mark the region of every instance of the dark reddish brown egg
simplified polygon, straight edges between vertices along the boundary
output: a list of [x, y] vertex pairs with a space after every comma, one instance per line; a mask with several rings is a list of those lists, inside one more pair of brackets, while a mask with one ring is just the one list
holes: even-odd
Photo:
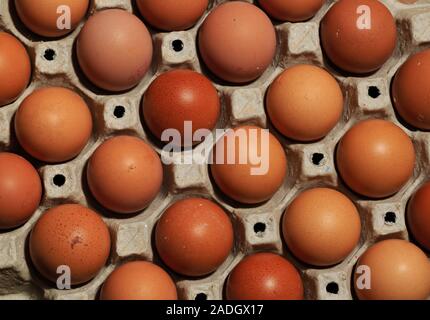
[[243, 259], [233, 270], [228, 278], [226, 288], [226, 296], [228, 300], [302, 300], [304, 296], [304, 290], [301, 276], [294, 266], [286, 259], [278, 255], [271, 253], [257, 253]]
[[396, 46], [397, 38], [397, 32], [395, 20], [389, 10], [381, 1], [373, 0], [342, 0], [335, 2], [321, 22], [321, 37], [322, 45], [328, 57], [335, 65], [344, 70], [349, 72], [361, 74], [375, 71], [381, 67], [391, 56]]
[[71, 205], [63, 205], [50, 209], [43, 214], [34, 227], [31, 233], [29, 245], [31, 258], [37, 270], [45, 277], [49, 280], [55, 283], [60, 275], [57, 272], [59, 267], [68, 267], [70, 271], [72, 285], [78, 285], [87, 282], [96, 276], [106, 263], [109, 256], [111, 243], [109, 231], [107, 226], [98, 214], [91, 210], [80, 205], [69, 204]]
[[42, 184], [37, 171], [27, 160], [17, 155], [10, 153], [0, 153], [0, 230], [5, 229], [9, 229], [17, 227], [25, 223], [34, 213], [37, 209], [41, 200], [42, 192]]
[[407, 219], [410, 230], [413, 236], [419, 244], [428, 250], [430, 250], [430, 183], [428, 182], [416, 191], [409, 202], [408, 206], [407, 215]]
[[202, 276], [214, 272], [226, 259], [232, 250], [234, 238], [233, 226], [228, 216], [221, 207], [208, 200], [200, 198], [191, 198], [176, 202], [165, 212], [157, 225], [155, 236], [157, 250], [162, 260], [172, 269], [178, 273], [190, 276]]
[[430, 130], [430, 80], [430, 48], [411, 56], [399, 69], [393, 81], [392, 92], [394, 104], [397, 111], [402, 118], [409, 124], [417, 128], [424, 130]]
[[184, 136], [185, 128], [185, 122], [190, 122], [192, 136], [198, 130], [202, 129], [213, 130], [217, 122], [220, 115], [220, 102], [217, 91], [211, 82], [204, 76], [196, 72], [188, 70], [175, 70], [160, 75], [150, 86], [144, 95], [143, 104], [143, 113], [145, 121], [151, 131], [160, 141], [165, 130], [172, 129], [177, 130], [181, 135], [182, 146], [190, 146], [201, 141], [193, 141], [193, 136], [188, 139]]

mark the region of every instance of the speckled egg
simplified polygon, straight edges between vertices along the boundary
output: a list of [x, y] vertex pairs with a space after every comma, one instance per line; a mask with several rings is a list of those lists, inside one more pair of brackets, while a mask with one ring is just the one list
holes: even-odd
[[[221, 108], [219, 96], [217, 91], [211, 82], [204, 76], [196, 72], [188, 70], [174, 70], [165, 73], [156, 78], [149, 87], [144, 96], [142, 105], [144, 118], [147, 125], [151, 131], [157, 138], [161, 140], [164, 133], [168, 130], [176, 130], [180, 135], [181, 141], [172, 141], [175, 145], [187, 147], [194, 145], [201, 142], [194, 138], [194, 134], [201, 129], [212, 131], [215, 127], [220, 116]], [[190, 126], [190, 137], [185, 136], [186, 128], [186, 121]]]
[[159, 221], [156, 228], [155, 235], [156, 246], [161, 259], [171, 268], [178, 273], [194, 277], [206, 275], [215, 271], [226, 259], [232, 250], [233, 246], [234, 236], [233, 226], [228, 216], [221, 207], [210, 201], [202, 198], [189, 198], [177, 202], [168, 208]]
[[246, 257], [234, 268], [228, 278], [226, 286], [226, 298], [229, 300], [301, 300], [304, 296], [304, 291], [301, 277], [294, 265], [284, 258], [278, 255], [271, 253], [258, 253]]
[[111, 243], [109, 231], [106, 225], [99, 215], [90, 209], [80, 205], [70, 204], [52, 208], [45, 212], [37, 222], [31, 233], [29, 244], [31, 259], [37, 270], [46, 278], [55, 284], [60, 275], [57, 272], [58, 268], [62, 266], [68, 267], [71, 272], [71, 285], [77, 285], [86, 283], [96, 276], [106, 263], [109, 256]]

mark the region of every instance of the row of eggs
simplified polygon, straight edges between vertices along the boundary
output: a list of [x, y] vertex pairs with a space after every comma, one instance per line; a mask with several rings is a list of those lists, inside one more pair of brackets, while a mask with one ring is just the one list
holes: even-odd
[[[409, 136], [397, 125], [385, 120], [370, 119], [355, 124], [342, 138], [336, 151], [337, 168], [345, 183], [355, 192], [370, 198], [385, 198], [397, 193], [412, 177], [416, 160], [414, 145]], [[92, 115], [85, 101], [76, 93], [68, 89], [56, 87], [47, 87], [35, 90], [21, 102], [14, 119], [15, 133], [22, 148], [32, 157], [43, 162], [58, 163], [69, 161], [79, 155], [88, 143], [93, 129]], [[266, 103], [268, 115], [276, 129], [287, 137], [303, 141], [314, 141], [322, 138], [332, 130], [341, 118], [344, 107], [344, 100], [341, 88], [333, 76], [321, 68], [309, 65], [297, 65], [285, 70], [268, 88]], [[88, 165], [88, 180], [93, 194], [103, 206], [112, 211], [122, 213], [131, 213], [143, 210], [157, 195], [162, 183], [162, 166], [159, 157], [151, 147], [142, 141], [123, 142], [124, 137], [105, 142], [95, 152]], [[221, 103], [216, 89], [208, 79], [199, 73], [188, 70], [174, 70], [163, 74], [154, 80], [144, 95], [142, 105], [143, 118], [150, 131], [159, 139], [166, 130], [175, 129], [184, 137], [184, 122], [191, 121], [194, 132], [202, 128], [213, 130], [221, 114]], [[288, 170], [287, 158], [282, 146], [274, 135], [269, 134], [269, 149], [265, 151], [260, 140], [249, 146], [227, 144], [228, 134], [216, 144], [214, 150], [215, 155], [225, 144], [229, 149], [224, 152], [225, 161], [211, 165], [211, 172], [218, 187], [232, 199], [244, 204], [256, 204], [269, 200], [283, 184]], [[419, 103], [428, 109], [428, 91], [429, 83], [426, 79], [430, 73], [430, 49], [411, 56], [399, 70], [394, 80], [393, 95], [395, 103], [404, 107], [410, 117]], [[254, 166], [251, 155], [267, 153], [268, 171], [262, 175], [253, 175], [250, 169]], [[254, 130], [261, 133], [262, 129], [251, 126], [243, 126], [234, 128], [235, 132], [243, 131], [249, 138]], [[229, 163], [227, 157], [229, 153], [237, 155], [245, 154], [246, 162]], [[416, 120], [423, 124], [429, 119], [417, 109]], [[415, 95], [411, 96], [407, 88], [412, 85], [406, 80], [412, 77]], [[138, 183], [143, 180], [147, 181], [147, 187], [138, 188]], [[132, 175], [122, 175], [117, 179], [116, 174], [133, 171]], [[0, 37], [14, 38], [4, 33], [0, 33]], [[421, 92], [422, 100], [416, 100]], [[0, 55], [7, 51], [0, 50]]]
[[[266, 13], [253, 4], [239, 1], [231, 1], [217, 6], [206, 18], [199, 30], [198, 43], [201, 57], [210, 71], [223, 80], [238, 84], [250, 82], [261, 76], [274, 59], [277, 43], [275, 28]], [[80, 66], [89, 80], [99, 87], [108, 91], [119, 92], [130, 89], [139, 83], [147, 72], [152, 61], [153, 47], [151, 36], [145, 24], [137, 17], [123, 10], [115, 9], [107, 9], [93, 14], [84, 25], [77, 40], [77, 54]], [[364, 0], [342, 0], [336, 2], [328, 11], [321, 23], [321, 40], [323, 49], [332, 63], [344, 71], [359, 74], [365, 74], [378, 70], [391, 56], [397, 44], [397, 32], [395, 20], [390, 11], [380, 1]], [[57, 9], [59, 5], [67, 5], [71, 10], [72, 27], [76, 27], [87, 11], [89, 0], [69, 1], [49, 0], [42, 7], [28, 0], [16, 0], [15, 5], [19, 16], [26, 26], [35, 33], [50, 37], [61, 36], [71, 31], [58, 29], [57, 22], [58, 16]], [[173, 1], [138, 0], [137, 4], [143, 16], [151, 25], [166, 30], [181, 30], [191, 26], [202, 16], [208, 5], [208, 0], [187, 1], [187, 4]], [[283, 20], [298, 21], [309, 18], [327, 1], [321, 0], [293, 1], [259, 0], [260, 6], [273, 16]]]
[[[276, 34], [273, 24], [266, 13], [253, 4], [239, 1], [232, 1], [220, 5], [209, 14], [201, 26], [198, 39], [198, 45], [202, 58], [210, 70], [221, 79], [234, 83], [246, 83], [254, 80], [261, 76], [274, 59], [277, 45]], [[131, 89], [140, 82], [148, 70], [152, 61], [153, 49], [151, 35], [143, 22], [131, 13], [116, 9], [109, 9], [93, 14], [85, 24], [78, 38], [77, 45], [77, 54], [80, 66], [89, 80], [102, 89], [117, 92]], [[328, 12], [322, 22], [321, 29], [321, 38], [324, 49], [332, 62], [347, 72], [366, 73], [377, 70], [392, 54], [396, 45], [397, 35], [395, 21], [389, 10], [380, 1], [360, 0], [343, 0], [336, 3]], [[68, 5], [71, 11], [72, 27], [76, 27], [86, 13], [89, 4], [89, 0], [71, 1], [48, 0], [41, 8], [30, 1], [16, 0], [15, 5], [18, 14], [24, 24], [35, 33], [50, 37], [61, 36], [71, 31], [58, 29], [58, 5]], [[192, 26], [204, 13], [208, 5], [208, 0], [187, 1], [189, 5], [171, 1], [138, 0], [137, 5], [142, 15], [151, 25], [166, 30], [179, 30]], [[325, 4], [323, 0], [294, 1], [290, 3], [277, 0], [263, 0], [258, 3], [272, 16], [284, 20], [301, 21], [311, 17]], [[361, 15], [368, 14], [368, 24], [360, 25], [360, 10], [364, 5], [367, 9]]]
[[[97, 213], [81, 205], [69, 204], [55, 207], [46, 211], [33, 227], [29, 239], [29, 250], [32, 263], [41, 275], [55, 284], [59, 278], [58, 271], [59, 266], [70, 267], [71, 285], [76, 286], [85, 284], [98, 274], [109, 258], [111, 247], [111, 240], [108, 228]], [[178, 274], [194, 278], [209, 275], [225, 262], [232, 250], [234, 242], [233, 224], [223, 209], [212, 201], [201, 198], [188, 198], [176, 202], [165, 211], [155, 227], [155, 247], [166, 267]], [[355, 206], [346, 196], [336, 190], [325, 188], [315, 188], [303, 192], [288, 206], [282, 221], [283, 236], [290, 251], [303, 262], [319, 267], [331, 266], [340, 262], [348, 256], [357, 245], [361, 232], [359, 215]], [[356, 296], [361, 299], [426, 299], [430, 294], [430, 264], [426, 255], [419, 247], [405, 240], [383, 240], [369, 247], [360, 258], [353, 272], [354, 285]], [[231, 272], [226, 283], [226, 298], [235, 300], [284, 299], [304, 299], [304, 286], [300, 273], [293, 264], [284, 257], [268, 252], [249, 255], [240, 261]], [[161, 267], [149, 262], [136, 261], [123, 264], [115, 269], [106, 280], [100, 294], [100, 299], [159, 299], [168, 300], [177, 298], [177, 289], [171, 276]], [[430, 184], [426, 184], [414, 195], [409, 207], [408, 218], [413, 228], [422, 231], [423, 223], [429, 225], [429, 219], [424, 216], [429, 205]], [[369, 283], [367, 287], [361, 286], [360, 271], [362, 267], [368, 268]], [[419, 235], [425, 237], [427, 249], [430, 243], [427, 232]]]

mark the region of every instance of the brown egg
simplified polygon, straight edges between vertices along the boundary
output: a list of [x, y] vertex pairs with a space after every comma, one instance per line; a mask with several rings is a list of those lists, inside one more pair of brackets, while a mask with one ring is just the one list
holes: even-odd
[[184, 275], [196, 277], [206, 275], [215, 271], [227, 258], [233, 248], [234, 234], [232, 223], [223, 209], [214, 203], [208, 200], [200, 198], [192, 198], [183, 200], [177, 202], [167, 209], [157, 224], [155, 236], [156, 246], [159, 254], [164, 263], [176, 272]]
[[242, 126], [229, 131], [220, 139], [214, 148], [213, 163], [211, 166], [211, 173], [218, 187], [229, 197], [239, 202], [247, 204], [256, 204], [269, 200], [277, 191], [283, 183], [287, 173], [287, 159], [282, 146], [276, 138], [266, 130], [253, 126]]
[[220, 107], [220, 102], [217, 91], [211, 82], [205, 77], [197, 72], [186, 70], [173, 70], [159, 76], [150, 86], [145, 93], [143, 101], [143, 113], [145, 121], [152, 133], [161, 140], [163, 132], [168, 129], [174, 129], [179, 131], [182, 137], [182, 145], [188, 147], [201, 141], [185, 141], [184, 130], [185, 121], [192, 121], [192, 134], [201, 129], [213, 130], [215, 127], [221, 112]]
[[137, 4], [140, 12], [145, 19], [147, 21], [153, 26], [159, 29], [167, 31], [178, 31], [187, 29], [193, 26], [204, 13], [208, 5], [208, 0], [183, 0], [179, 1], [175, 0], [137, 0]]
[[116, 92], [127, 90], [133, 88], [142, 80], [149, 69], [151, 64], [153, 52], [153, 47], [151, 35], [146, 27], [136, 16], [123, 10], [117, 9], [108, 9], [99, 12], [92, 16], [85, 24], [78, 38], [77, 45], [77, 54], [80, 66], [87, 78], [94, 84], [103, 89]]
[[411, 232], [414, 238], [426, 249], [430, 251], [430, 186], [430, 182], [428, 182], [418, 189], [412, 197], [408, 204], [407, 217], [408, 224]]
[[390, 196], [398, 192], [407, 182], [412, 176], [414, 170], [415, 160], [415, 153], [414, 146], [410, 138], [404, 131], [394, 124], [388, 121], [374, 119], [363, 121], [357, 124], [347, 132], [338, 145], [337, 154], [337, 160], [338, 170], [345, 183], [354, 191], [362, 195], [372, 198], [382, 198]]
[[158, 154], [147, 144], [142, 140], [138, 138], [129, 136], [118, 136], [108, 140], [98, 147], [89, 161], [87, 169], [87, 177], [89, 186], [92, 193], [98, 202], [106, 208], [117, 213], [121, 213], [126, 214], [135, 213], [144, 209], [154, 200], [160, 191], [163, 179], [163, 168]]
[[45, 0], [41, 1], [27, 0], [15, 0], [15, 6], [19, 17], [26, 27], [36, 34], [47, 37], [59, 37], [68, 34], [76, 28], [85, 16], [87, 12], [89, 4], [89, 0]]
[[299, 273], [293, 265], [289, 261], [278, 255], [271, 253], [258, 253], [246, 257], [235, 267], [228, 278], [226, 288], [226, 298], [229, 300], [302, 300], [304, 296], [303, 284]]
[[270, 20], [262, 10], [252, 4], [240, 1], [232, 1], [221, 5], [211, 12], [204, 22], [200, 30], [199, 39], [199, 47], [202, 58], [206, 65], [215, 75], [224, 80], [235, 83], [244, 83], [252, 81], [261, 76], [271, 63], [275, 55], [276, 47], [276, 34], [273, 26]]
[[304, 141], [311, 141], [320, 139], [327, 135], [335, 126], [341, 118], [343, 110], [343, 95], [339, 85], [334, 77], [330, 75], [327, 71], [318, 67], [309, 65], [297, 65], [286, 70], [273, 82], [269, 89], [266, 97], [267, 111], [274, 126], [285, 136], [295, 140]]
[[15, 116], [15, 129], [17, 137], [22, 147], [31, 155], [39, 160], [52, 163], [65, 162], [77, 156], [84, 148], [87, 144], [91, 136], [93, 124], [92, 123], [92, 116], [86, 103], [79, 95], [69, 89], [56, 87], [37, 89], [22, 102]]
[[343, 194], [335, 190], [327, 188], [314, 188], [306, 191], [297, 196], [287, 209], [283, 218], [282, 226], [284, 238], [289, 249], [294, 255], [305, 263], [317, 266], [328, 266], [336, 264], [342, 261], [352, 252], [359, 242], [361, 231], [361, 223], [359, 214], [354, 204]]
[[303, 21], [307, 20], [311, 18], [318, 12], [325, 2], [325, 0], [287, 0], [289, 1], [281, 0], [258, 0], [260, 5], [269, 15], [278, 20], [296, 22]]
[[42, 192], [42, 186], [40, 178], [35, 168], [25, 159], [15, 154], [2, 152], [0, 155], [0, 230], [7, 229], [11, 229], [19, 226], [25, 223], [34, 213], [37, 209], [41, 200]]
[[326, 14], [321, 23], [321, 37], [322, 45], [329, 59], [338, 67], [346, 71], [360, 74], [373, 72], [380, 68], [391, 56], [396, 46], [397, 38], [397, 31], [395, 21], [391, 13], [382, 2], [373, 0], [340, 0], [335, 3]]
[[[377, 243], [369, 248], [360, 258], [355, 269], [354, 280], [355, 291], [359, 299], [364, 300], [422, 300], [427, 299], [430, 295], [430, 262], [424, 253], [416, 246], [404, 240], [386, 240]], [[366, 283], [366, 271], [370, 282]], [[364, 285], [370, 284], [370, 289]], [[358, 268], [364, 268], [364, 272]]]
[[100, 298], [102, 300], [177, 300], [177, 292], [175, 284], [168, 273], [153, 263], [141, 261], [137, 261], [124, 264], [113, 271], [107, 279], [102, 288]]
[[29, 56], [25, 48], [18, 39], [8, 33], [0, 32], [0, 84], [1, 82], [0, 91], [0, 107], [8, 104], [16, 100], [21, 94], [27, 86], [30, 80], [31, 72], [31, 64]]
[[29, 245], [31, 258], [37, 270], [45, 277], [52, 282], [56, 283], [58, 277], [57, 270], [60, 266], [66, 266], [70, 268], [71, 274], [71, 285], [78, 285], [87, 282], [96, 276], [105, 264], [109, 256], [111, 243], [109, 231], [106, 225], [97, 213], [87, 208], [80, 205], [69, 204], [56, 207], [45, 212], [38, 221], [31, 232]]
[[430, 48], [411, 56], [398, 71], [394, 79], [392, 87], [392, 92], [395, 108], [402, 118], [409, 124], [423, 130], [430, 130], [430, 80]]

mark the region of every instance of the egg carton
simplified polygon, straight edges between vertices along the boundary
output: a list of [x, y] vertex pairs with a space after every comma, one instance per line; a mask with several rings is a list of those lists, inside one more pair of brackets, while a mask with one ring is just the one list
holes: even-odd
[[[181, 299], [223, 299], [224, 285], [229, 273], [244, 256], [258, 251], [268, 251], [282, 254], [295, 264], [302, 274], [306, 299], [354, 299], [351, 288], [351, 276], [358, 257], [373, 243], [382, 239], [393, 238], [409, 239], [405, 221], [405, 206], [411, 195], [428, 177], [430, 168], [430, 133], [414, 131], [395, 116], [390, 96], [390, 83], [397, 69], [411, 53], [430, 47], [430, 0], [420, 0], [413, 4], [406, 4], [396, 0], [383, 0], [396, 18], [399, 35], [398, 45], [392, 58], [378, 71], [368, 77], [349, 77], [331, 66], [323, 55], [319, 39], [319, 23], [334, 1], [328, 1], [313, 19], [302, 23], [275, 23], [278, 41], [277, 53], [273, 63], [257, 81], [244, 86], [232, 86], [212, 77], [198, 58], [196, 42], [199, 27], [205, 17], [192, 29], [181, 32], [159, 33], [151, 29], [155, 51], [151, 69], [138, 86], [125, 94], [112, 94], [96, 88], [83, 77], [76, 60], [75, 49], [76, 39], [84, 22], [71, 34], [58, 40], [43, 39], [29, 32], [19, 21], [12, 1], [0, 1], [0, 29], [12, 33], [22, 41], [28, 50], [32, 60], [33, 72], [31, 84], [16, 102], [0, 108], [0, 149], [19, 153], [31, 158], [19, 147], [13, 129], [13, 117], [22, 100], [38, 87], [57, 86], [71, 88], [82, 96], [90, 107], [94, 121], [94, 132], [88, 145], [76, 159], [59, 165], [47, 165], [33, 160], [43, 180], [44, 194], [41, 205], [30, 221], [18, 229], [0, 233], [0, 299], [96, 299], [103, 283], [114, 268], [126, 261], [140, 259], [153, 261], [168, 270], [159, 259], [152, 241], [155, 224], [168, 206], [182, 198], [198, 196], [214, 200], [231, 216], [235, 230], [235, 246], [233, 252], [221, 267], [210, 276], [196, 279], [186, 278], [172, 273]], [[345, 95], [345, 109], [342, 119], [327, 137], [316, 143], [302, 144], [288, 140], [272, 130], [284, 146], [289, 162], [288, 178], [271, 200], [261, 205], [245, 206], [230, 200], [219, 191], [211, 179], [206, 165], [192, 164], [175, 164], [164, 167], [165, 181], [161, 192], [152, 204], [140, 214], [130, 217], [118, 216], [100, 207], [89, 192], [84, 173], [87, 161], [98, 146], [109, 137], [124, 134], [141, 137], [162, 154], [161, 146], [148, 132], [141, 120], [140, 111], [143, 94], [152, 81], [161, 73], [176, 68], [187, 68], [206, 74], [218, 89], [222, 103], [222, 115], [216, 128], [228, 128], [246, 124], [252, 124], [272, 129], [265, 112], [264, 100], [266, 89], [285, 68], [298, 63], [312, 64], [328, 68], [338, 80]], [[28, 238], [32, 227], [45, 210], [64, 203], [79, 203], [99, 211], [110, 228], [112, 239], [112, 250], [108, 263], [95, 279], [84, 285], [69, 291], [58, 290], [40, 276], [32, 265], [28, 253]], [[413, 177], [401, 191], [388, 199], [371, 201], [352, 193], [339, 178], [334, 164], [334, 151], [339, 140], [350, 127], [359, 121], [368, 118], [387, 119], [403, 127], [414, 142], [418, 159]], [[363, 226], [359, 246], [341, 263], [331, 268], [315, 268], [301, 263], [292, 256], [283, 243], [280, 225], [282, 215], [289, 204], [299, 193], [309, 188], [324, 186], [335, 188], [349, 196], [358, 207]], [[132, 0], [92, 0], [87, 17], [97, 11], [109, 8], [120, 8], [139, 15]], [[216, 6], [226, 0], [212, 0], [205, 16]], [[205, 142], [194, 149], [198, 151], [208, 147]], [[174, 156], [179, 159], [185, 155], [179, 153]]]

